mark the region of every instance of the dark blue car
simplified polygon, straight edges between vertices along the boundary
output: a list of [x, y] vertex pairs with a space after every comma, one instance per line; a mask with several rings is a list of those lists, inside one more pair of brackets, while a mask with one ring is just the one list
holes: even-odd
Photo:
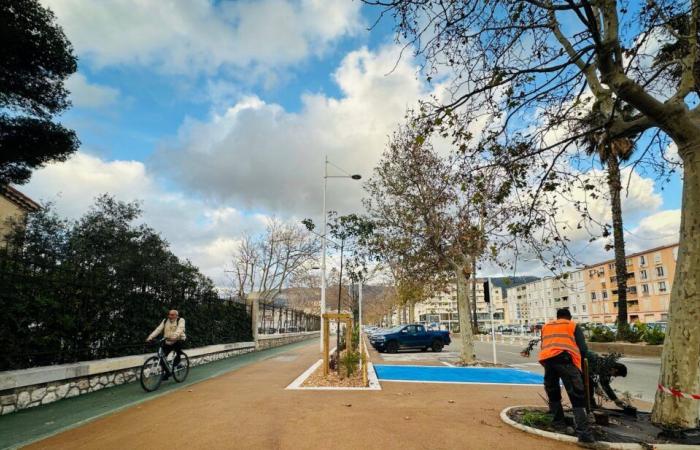
[[419, 349], [424, 351], [429, 348], [436, 352], [442, 351], [443, 347], [450, 344], [451, 340], [449, 331], [427, 331], [423, 325], [417, 324], [411, 324], [407, 325], [403, 325], [369, 336], [370, 342], [375, 349], [380, 352], [396, 353], [399, 349]]

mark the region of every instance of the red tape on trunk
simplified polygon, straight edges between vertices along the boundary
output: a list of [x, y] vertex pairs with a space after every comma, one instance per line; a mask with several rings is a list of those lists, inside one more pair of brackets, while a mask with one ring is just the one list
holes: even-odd
[[682, 392], [673, 388], [671, 388], [658, 384], [658, 390], [670, 395], [673, 395], [674, 397], [691, 399], [700, 400], [700, 394], [690, 394]]

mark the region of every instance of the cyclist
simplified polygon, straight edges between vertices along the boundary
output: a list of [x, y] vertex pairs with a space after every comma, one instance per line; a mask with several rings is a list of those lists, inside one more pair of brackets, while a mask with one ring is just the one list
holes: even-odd
[[[161, 343], [165, 357], [167, 357], [171, 351], [175, 351], [176, 353], [173, 363], [173, 367], [177, 367], [179, 363], [183, 345], [186, 339], [185, 328], [185, 319], [180, 317], [178, 311], [173, 309], [168, 312], [167, 318], [163, 320], [147, 338], [145, 342], [150, 342], [154, 340], [156, 336], [162, 333], [165, 340]], [[167, 367], [162, 367], [165, 374], [164, 379], [168, 379]]]

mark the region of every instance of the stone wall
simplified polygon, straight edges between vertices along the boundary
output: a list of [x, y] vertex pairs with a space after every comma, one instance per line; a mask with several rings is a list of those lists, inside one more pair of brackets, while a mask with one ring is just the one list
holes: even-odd
[[[0, 415], [37, 406], [123, 384], [137, 381], [141, 365], [153, 353], [60, 365], [33, 368], [23, 370], [0, 372]], [[246, 353], [284, 345], [319, 336], [319, 332], [260, 336], [257, 345], [253, 342], [245, 342], [215, 345], [185, 350], [190, 359], [191, 367]]]
[[663, 349], [663, 345], [648, 345], [644, 343], [640, 343], [612, 342], [608, 343], [592, 342], [588, 342], [587, 344], [590, 350], [601, 353], [609, 353], [613, 352], [620, 353], [624, 356], [635, 356], [660, 357]]

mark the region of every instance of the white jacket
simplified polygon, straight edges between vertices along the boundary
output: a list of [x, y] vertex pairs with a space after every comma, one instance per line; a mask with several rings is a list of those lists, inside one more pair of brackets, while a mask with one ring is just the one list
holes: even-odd
[[174, 321], [165, 318], [154, 331], [149, 335], [148, 340], [152, 340], [161, 333], [163, 333], [164, 338], [168, 340], [180, 340], [184, 341], [186, 339], [185, 328], [185, 318], [179, 318]]

